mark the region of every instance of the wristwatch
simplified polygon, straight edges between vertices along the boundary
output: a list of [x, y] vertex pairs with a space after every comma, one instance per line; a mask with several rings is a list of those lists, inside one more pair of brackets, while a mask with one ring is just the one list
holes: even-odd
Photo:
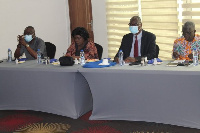
[[26, 43], [26, 47], [29, 47], [28, 43], [27, 45]]

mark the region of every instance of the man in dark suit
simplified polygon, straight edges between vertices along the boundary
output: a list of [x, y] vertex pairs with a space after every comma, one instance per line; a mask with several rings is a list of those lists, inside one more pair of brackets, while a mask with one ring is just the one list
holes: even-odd
[[[141, 61], [141, 57], [147, 57], [148, 60], [153, 59], [156, 55], [156, 44], [155, 39], [156, 41], [156, 36], [152, 33], [146, 31], [142, 29], [142, 24], [141, 20], [139, 16], [135, 16], [130, 19], [129, 28], [131, 32], [131, 33], [124, 35], [122, 39], [121, 45], [119, 49], [120, 50], [122, 50], [124, 54], [123, 58], [126, 63], [131, 62]], [[118, 62], [118, 53], [117, 53], [114, 59], [115, 62]]]

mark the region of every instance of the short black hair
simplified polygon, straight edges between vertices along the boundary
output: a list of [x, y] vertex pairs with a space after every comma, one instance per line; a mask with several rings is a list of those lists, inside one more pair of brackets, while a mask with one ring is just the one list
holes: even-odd
[[35, 35], [35, 30], [33, 26], [27, 26], [24, 31], [25, 33], [25, 30], [30, 29], [28, 28], [32, 29], [32, 30]]
[[136, 19], [136, 21], [137, 19], [140, 24], [141, 22], [141, 18], [138, 16], [134, 16], [130, 19], [130, 23], [134, 20]]
[[182, 27], [182, 32], [184, 29], [191, 28], [195, 30], [195, 26], [194, 22], [188, 21], [187, 22], [186, 21]]
[[71, 36], [74, 37], [77, 35], [79, 35], [85, 39], [83, 40], [87, 40], [89, 38], [89, 34], [87, 30], [83, 27], [79, 27], [75, 28], [72, 32]]
[[25, 30], [29, 28], [32, 29], [33, 29], [34, 33], [35, 31], [35, 30], [33, 26], [27, 26], [25, 29]]

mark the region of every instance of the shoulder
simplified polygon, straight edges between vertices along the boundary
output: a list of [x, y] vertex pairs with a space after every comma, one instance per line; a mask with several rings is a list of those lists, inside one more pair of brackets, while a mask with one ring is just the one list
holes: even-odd
[[75, 42], [72, 42], [69, 47], [69, 48], [74, 47], [75, 49]]
[[151, 37], [156, 38], [156, 35], [148, 31], [142, 30], [142, 36], [147, 36]]
[[125, 34], [122, 39], [123, 41], [127, 41], [125, 40], [130, 41], [132, 38], [133, 40], [133, 34], [131, 33], [127, 34]]
[[86, 46], [87, 51], [88, 50], [92, 50], [96, 49], [95, 43], [92, 41], [88, 41], [87, 45]]
[[35, 38], [37, 43], [45, 44], [45, 43], [41, 38], [37, 37]]
[[196, 41], [200, 41], [200, 35], [199, 34], [195, 34], [195, 39]]
[[186, 39], [182, 36], [180, 37], [176, 39], [175, 39], [174, 43], [178, 43], [179, 42], [184, 43], [182, 42]]
[[95, 43], [92, 41], [88, 41], [87, 46], [91, 47], [95, 46]]
[[128, 38], [133, 37], [133, 34], [131, 33], [127, 33], [129, 34], [126, 34], [122, 37], [124, 38]]

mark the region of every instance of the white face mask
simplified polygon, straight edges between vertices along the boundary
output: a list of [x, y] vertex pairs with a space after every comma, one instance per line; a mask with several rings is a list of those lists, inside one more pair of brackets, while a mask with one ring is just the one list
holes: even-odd
[[139, 26], [129, 26], [129, 31], [130, 29], [131, 33], [136, 34], [139, 32], [138, 27]]
[[26, 42], [30, 42], [33, 38], [32, 39], [32, 35], [25, 35], [24, 38]]

